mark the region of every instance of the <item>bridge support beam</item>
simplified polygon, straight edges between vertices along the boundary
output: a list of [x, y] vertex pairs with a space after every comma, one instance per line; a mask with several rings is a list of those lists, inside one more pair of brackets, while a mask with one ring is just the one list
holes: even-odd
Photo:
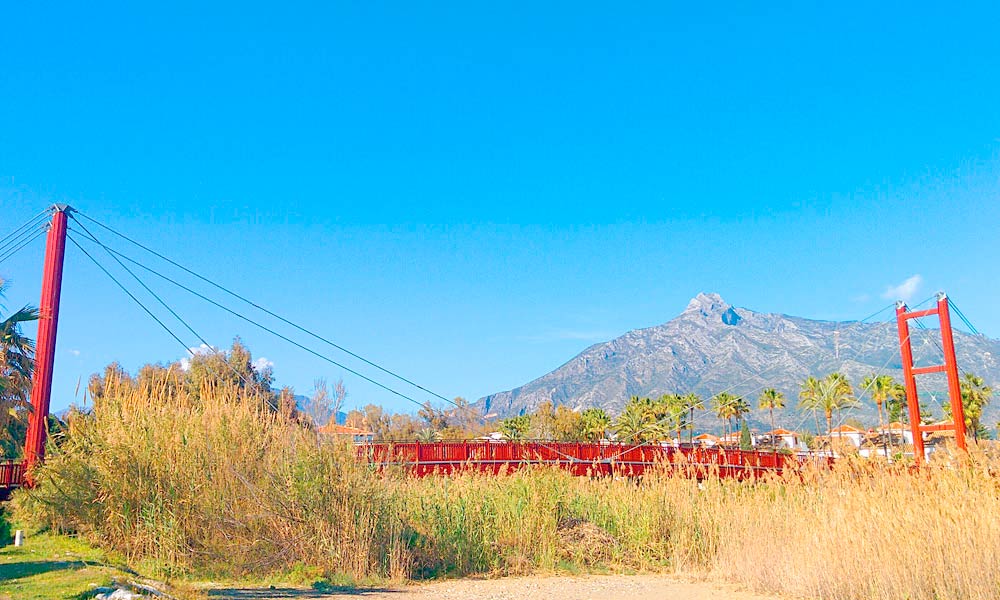
[[66, 238], [68, 214], [72, 209], [67, 205], [55, 205], [48, 233], [41, 294], [39, 322], [31, 396], [32, 411], [30, 415], [24, 450], [26, 467], [30, 475], [31, 467], [44, 458], [52, 383]]
[[[947, 295], [942, 293], [938, 295], [936, 307], [920, 311], [910, 311], [904, 302], [898, 302], [896, 309], [898, 331], [909, 419], [913, 443], [915, 463], [919, 466], [925, 461], [925, 446], [923, 442], [923, 433], [932, 431], [953, 430], [957, 447], [963, 451], [967, 451], [964, 411], [961, 394], [961, 383], [959, 377]], [[952, 423], [935, 425], [923, 425], [920, 420], [919, 399], [915, 376], [935, 372], [944, 372], [947, 378], [949, 399], [952, 418]], [[939, 318], [944, 364], [925, 367], [915, 367], [913, 357], [909, 320], [936, 314]]]

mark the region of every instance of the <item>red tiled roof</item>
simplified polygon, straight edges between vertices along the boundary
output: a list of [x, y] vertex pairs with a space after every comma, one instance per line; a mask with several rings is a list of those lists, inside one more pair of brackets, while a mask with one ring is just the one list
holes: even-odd
[[892, 431], [901, 430], [910, 431], [910, 426], [906, 424], [899, 422], [893, 422], [886, 425], [882, 426], [882, 430], [890, 430]]
[[864, 431], [855, 427], [848, 425], [842, 425], [831, 430], [831, 433], [864, 433]]
[[786, 436], [792, 435], [793, 436], [799, 435], [795, 432], [780, 428], [767, 432], [762, 435]]

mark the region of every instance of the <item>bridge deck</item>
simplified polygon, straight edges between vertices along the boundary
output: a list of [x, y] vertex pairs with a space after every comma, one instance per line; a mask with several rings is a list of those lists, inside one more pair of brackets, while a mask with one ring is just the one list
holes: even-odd
[[6, 499], [13, 490], [23, 485], [25, 470], [24, 463], [19, 461], [5, 461], [0, 463], [0, 500]]
[[[531, 465], [547, 465], [560, 467], [578, 476], [615, 475], [640, 476], [648, 469], [658, 465], [681, 475], [700, 477], [714, 476], [744, 479], [782, 471], [788, 467], [797, 467], [807, 462], [828, 465], [833, 461], [828, 457], [803, 456], [765, 451], [743, 451], [730, 448], [663, 445], [659, 444], [577, 443], [533, 441], [521, 442], [464, 441], [427, 443], [413, 442], [384, 442], [360, 444], [357, 448], [358, 458], [380, 468], [397, 467], [411, 470], [418, 476], [450, 473], [462, 470], [472, 470], [496, 474]], [[12, 490], [24, 484], [25, 467], [23, 462], [0, 462], [0, 499], [6, 498]]]
[[561, 467], [577, 475], [641, 475], [649, 468], [660, 465], [679, 474], [703, 477], [709, 475], [744, 479], [782, 471], [788, 467], [819, 460], [821, 464], [828, 465], [830, 458], [807, 457], [768, 451], [744, 451], [729, 448], [646, 444], [541, 442], [507, 442], [473, 441], [424, 443], [412, 442], [387, 442], [360, 444], [357, 450], [360, 458], [380, 467], [396, 466], [411, 469], [418, 475], [445, 474], [464, 469], [496, 473], [528, 465], [551, 465]]

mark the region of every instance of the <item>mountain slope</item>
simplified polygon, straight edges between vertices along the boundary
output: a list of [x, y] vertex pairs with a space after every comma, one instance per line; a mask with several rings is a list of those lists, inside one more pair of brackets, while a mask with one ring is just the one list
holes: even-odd
[[[666, 393], [695, 391], [705, 399], [725, 389], [744, 396], [755, 406], [757, 397], [763, 387], [776, 387], [787, 395], [789, 410], [781, 411], [779, 424], [801, 427], [804, 419], [812, 417], [794, 410], [800, 382], [809, 375], [821, 375], [837, 370], [846, 373], [860, 393], [860, 379], [873, 372], [888, 373], [901, 380], [902, 373], [895, 322], [873, 323], [818, 321], [778, 314], [759, 313], [729, 305], [718, 294], [698, 294], [679, 317], [659, 326], [629, 332], [613, 340], [593, 345], [556, 370], [521, 387], [487, 396], [478, 402], [486, 412], [506, 416], [529, 412], [545, 401], [577, 407], [598, 406], [617, 414], [631, 395], [656, 396]], [[994, 386], [1000, 381], [1000, 341], [955, 332], [959, 369], [978, 373]], [[941, 340], [937, 331], [913, 330], [914, 356], [918, 364], [936, 364], [942, 361], [936, 340]], [[942, 374], [918, 377], [919, 389], [932, 406], [946, 399], [946, 385]], [[873, 423], [875, 408], [866, 406], [849, 415]], [[1000, 407], [992, 406], [982, 421], [989, 426], [995, 422]], [[716, 424], [708, 417], [706, 427]]]

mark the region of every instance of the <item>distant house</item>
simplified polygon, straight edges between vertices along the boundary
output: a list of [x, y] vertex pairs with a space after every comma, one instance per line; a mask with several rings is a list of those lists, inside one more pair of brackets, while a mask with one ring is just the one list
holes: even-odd
[[828, 437], [832, 440], [838, 440], [848, 441], [857, 448], [861, 447], [867, 433], [863, 430], [849, 425], [842, 425], [831, 430]]
[[336, 424], [337, 423], [330, 422], [318, 429], [318, 432], [323, 435], [328, 436], [334, 439], [345, 439], [349, 437], [355, 443], [371, 443], [375, 437], [373, 432], [349, 426]]
[[728, 446], [730, 447], [739, 445], [739, 441], [740, 435], [738, 431], [734, 432], [731, 432], [718, 438], [717, 445], [724, 446]]
[[703, 447], [711, 447], [719, 445], [720, 438], [714, 435], [706, 433], [703, 433], [693, 438], [694, 443], [702, 446]]
[[913, 444], [913, 439], [912, 432], [909, 425], [896, 421], [883, 426], [876, 432], [889, 436], [892, 443], [899, 443], [899, 441], [906, 444]]
[[798, 433], [781, 428], [779, 428], [762, 434], [763, 441], [775, 447], [782, 448], [795, 449], [799, 447], [799, 438]]
[[[922, 436], [925, 442], [925, 450], [936, 450], [938, 446], [948, 442], [954, 442], [955, 438], [955, 433], [953, 429], [939, 430], [941, 431], [924, 432]], [[951, 426], [952, 421], [940, 421], [932, 424], [935, 425], [947, 425]]]
[[[741, 442], [741, 430], [736, 430], [718, 439], [718, 444], [721, 445], [731, 447], [739, 447]], [[758, 438], [757, 434], [751, 433], [750, 437], [751, 439], [751, 447], [756, 447], [758, 442]]]

